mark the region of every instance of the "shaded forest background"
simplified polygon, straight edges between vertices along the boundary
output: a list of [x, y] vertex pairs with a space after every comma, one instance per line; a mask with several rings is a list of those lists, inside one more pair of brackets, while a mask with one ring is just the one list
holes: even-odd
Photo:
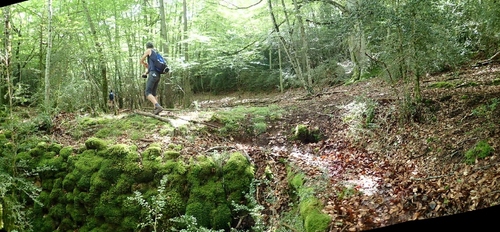
[[144, 70], [138, 62], [147, 41], [152, 41], [169, 62], [172, 72], [165, 77], [160, 88], [160, 102], [169, 107], [191, 105], [193, 93], [221, 94], [238, 91], [255, 92], [283, 91], [290, 88], [303, 88], [310, 94], [320, 91], [322, 86], [347, 83], [380, 75], [393, 85], [405, 114], [411, 114], [412, 106], [420, 101], [420, 78], [425, 74], [452, 70], [462, 65], [493, 56], [499, 49], [500, 10], [496, 1], [393, 0], [383, 1], [348, 0], [337, 1], [325, 0], [310, 1], [286, 0], [162, 1], [87, 1], [47, 1], [31, 0], [2, 8], [1, 47], [1, 104], [7, 109], [20, 105], [41, 107], [47, 113], [66, 111], [106, 111], [107, 95], [111, 89], [116, 92], [119, 106], [123, 108], [140, 108], [146, 106], [143, 95], [144, 81], [140, 76]]

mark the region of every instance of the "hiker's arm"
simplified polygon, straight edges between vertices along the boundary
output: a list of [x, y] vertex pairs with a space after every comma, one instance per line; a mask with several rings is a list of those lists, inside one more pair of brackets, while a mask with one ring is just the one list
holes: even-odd
[[147, 49], [143, 55], [140, 60], [140, 62], [146, 69], [148, 68], [148, 64], [145, 61], [148, 56], [150, 56], [151, 52], [151, 49]]

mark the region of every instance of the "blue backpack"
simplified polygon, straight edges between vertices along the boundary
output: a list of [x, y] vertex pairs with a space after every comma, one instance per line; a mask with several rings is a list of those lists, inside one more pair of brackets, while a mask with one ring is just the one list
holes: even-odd
[[[152, 50], [152, 53], [150, 58], [153, 59], [153, 63], [155, 67], [156, 71], [157, 71], [161, 74], [165, 74], [169, 72], [169, 69], [167, 63], [160, 53], [155, 50]], [[154, 57], [155, 55], [156, 57], [156, 58]]]

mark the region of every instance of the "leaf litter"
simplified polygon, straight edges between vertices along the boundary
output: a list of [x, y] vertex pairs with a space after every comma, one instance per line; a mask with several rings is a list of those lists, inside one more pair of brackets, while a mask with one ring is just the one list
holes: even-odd
[[[419, 118], [403, 125], [399, 122], [397, 109], [398, 99], [385, 81], [376, 79], [347, 86], [338, 86], [323, 90], [322, 94], [306, 99], [300, 97], [304, 92], [297, 90], [265, 97], [288, 111], [282, 119], [270, 122], [271, 131], [253, 137], [244, 142], [222, 137], [213, 132], [198, 133], [194, 136], [177, 136], [167, 139], [158, 135], [157, 139], [183, 145], [183, 157], [194, 156], [215, 147], [227, 147], [246, 153], [255, 165], [256, 177], [259, 182], [256, 194], [257, 201], [264, 207], [263, 218], [270, 227], [279, 222], [281, 212], [290, 210], [290, 188], [287, 181], [287, 165], [292, 165], [307, 175], [309, 182], [318, 187], [315, 193], [325, 206], [323, 211], [332, 217], [331, 231], [358, 231], [376, 228], [402, 222], [449, 215], [500, 204], [500, 161], [498, 157], [500, 134], [500, 106], [486, 116], [475, 115], [473, 110], [482, 105], [491, 104], [491, 99], [500, 99], [500, 86], [491, 84], [500, 76], [500, 65], [461, 70], [459, 79], [450, 80], [459, 82], [458, 87], [450, 89], [431, 88], [431, 84], [442, 81], [450, 81], [449, 73], [426, 76], [422, 84], [422, 95], [426, 104], [421, 110]], [[368, 128], [358, 127], [354, 128], [344, 119], [350, 108], [366, 110], [366, 106], [355, 104], [360, 95], [375, 102], [374, 124]], [[312, 128], [317, 127], [326, 138], [317, 143], [304, 144], [289, 139], [292, 128], [302, 123]], [[470, 165], [464, 163], [464, 155], [479, 139], [486, 139], [494, 150], [493, 154]], [[249, 95], [252, 101], [245, 101], [233, 96], [226, 96], [221, 99], [200, 100], [196, 107], [201, 110], [211, 110], [256, 101], [254, 95]], [[53, 135], [63, 143], [70, 144], [76, 142], [65, 136], [62, 118], [72, 118], [64, 116], [56, 118], [54, 124], [58, 131]], [[196, 113], [178, 112], [177, 116], [196, 120]], [[266, 181], [266, 173], [272, 173], [272, 179]], [[145, 146], [152, 141], [137, 141]], [[478, 85], [460, 85], [474, 82]]]

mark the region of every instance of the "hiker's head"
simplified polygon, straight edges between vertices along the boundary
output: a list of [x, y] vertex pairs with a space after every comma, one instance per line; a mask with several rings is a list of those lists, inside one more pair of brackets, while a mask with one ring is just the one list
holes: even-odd
[[146, 48], [150, 49], [148, 48], [154, 48], [153, 43], [151, 42], [147, 42], [146, 44]]

